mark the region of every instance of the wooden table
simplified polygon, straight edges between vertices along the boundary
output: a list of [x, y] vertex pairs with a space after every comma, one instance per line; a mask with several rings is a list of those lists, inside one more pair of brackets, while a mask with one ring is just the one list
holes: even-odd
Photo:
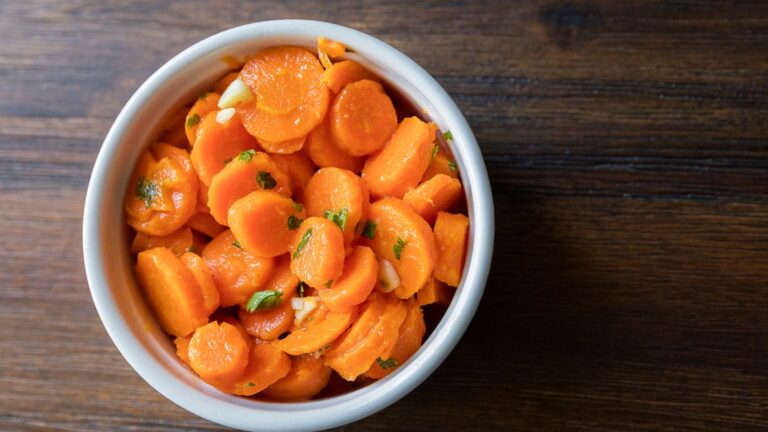
[[81, 259], [81, 212], [90, 169], [108, 128], [123, 104], [144, 79], [181, 49], [213, 33], [247, 22], [292, 17], [333, 21], [368, 32], [405, 52], [432, 73], [462, 108], [482, 147], [495, 195], [497, 234], [492, 272], [477, 317], [451, 357], [421, 387], [395, 405], [344, 430], [617, 430], [640, 431], [767, 430], [768, 418], [768, 7], [765, 2], [740, 0], [728, 6], [702, 0], [507, 1], [487, 2], [210, 2], [189, 0], [165, 6], [155, 2], [26, 1], [0, 2], [0, 368], [0, 430], [218, 430], [216, 426], [185, 412], [155, 392], [128, 366], [107, 337], [91, 303]]

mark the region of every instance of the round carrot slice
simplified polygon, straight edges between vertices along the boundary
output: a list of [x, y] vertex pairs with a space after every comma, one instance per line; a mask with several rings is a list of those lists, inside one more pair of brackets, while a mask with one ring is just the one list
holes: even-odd
[[304, 197], [308, 216], [325, 217], [331, 219], [343, 230], [345, 245], [350, 245], [360, 232], [359, 222], [366, 218], [369, 205], [369, 198], [368, 189], [364, 181], [358, 176], [350, 171], [337, 168], [329, 167], [318, 170], [310, 180], [307, 186]]
[[290, 371], [291, 367], [291, 360], [286, 354], [275, 348], [267, 342], [256, 340], [250, 352], [248, 360], [248, 364], [242, 376], [236, 380], [234, 384], [224, 389], [227, 393], [244, 396], [251, 396], [258, 393], [287, 375]]
[[266, 153], [249, 150], [239, 154], [222, 170], [213, 178], [209, 188], [208, 205], [212, 216], [221, 224], [226, 225], [229, 209], [234, 202], [253, 191], [264, 190], [270, 190], [288, 197], [292, 196], [289, 178]]
[[353, 60], [346, 60], [334, 64], [325, 70], [320, 79], [332, 92], [337, 93], [348, 84], [365, 79], [377, 82], [380, 80], [375, 75]]
[[283, 339], [274, 341], [273, 343], [275, 347], [291, 355], [298, 355], [310, 353], [320, 350], [329, 345], [346, 330], [355, 318], [357, 314], [357, 307], [344, 312], [327, 312], [327, 307], [321, 303], [317, 308], [314, 320], [305, 319], [302, 326], [292, 331], [288, 336]]
[[439, 174], [443, 174], [453, 178], [458, 178], [459, 176], [458, 168], [456, 164], [442, 149], [438, 147], [438, 151], [435, 155], [433, 146], [433, 153], [434, 155], [426, 171], [422, 177], [421, 182], [424, 182]]
[[259, 258], [243, 250], [235, 238], [231, 231], [227, 230], [212, 240], [203, 250], [201, 255], [209, 269], [220, 296], [221, 307], [227, 307], [239, 304], [245, 305], [255, 291], [263, 289], [274, 269], [275, 263], [273, 258]]
[[371, 194], [375, 198], [380, 198], [386, 196], [400, 198], [410, 189], [416, 186], [422, 177], [430, 162], [435, 136], [435, 125], [430, 123], [425, 123], [416, 117], [408, 117], [401, 122], [393, 136], [381, 150], [367, 159], [361, 176], [368, 182]]
[[304, 202], [303, 196], [305, 188], [317, 169], [317, 167], [307, 155], [304, 151], [288, 154], [272, 154], [271, 157], [283, 172], [287, 174], [290, 180], [291, 189], [295, 198], [300, 202]]
[[343, 88], [334, 101], [330, 111], [330, 123], [332, 136], [340, 149], [353, 156], [364, 156], [375, 152], [381, 148], [397, 129], [397, 116], [391, 100], [384, 91], [381, 85], [371, 80], [361, 80], [349, 84]]
[[246, 251], [260, 257], [273, 257], [284, 254], [289, 250], [291, 241], [296, 231], [306, 215], [303, 207], [286, 197], [275, 192], [267, 190], [268, 191], [254, 191], [239, 199], [229, 208], [227, 221], [235, 237]]
[[231, 315], [226, 311], [222, 309], [210, 316], [209, 320], [218, 322], [219, 324], [226, 323], [231, 325], [237, 329], [243, 337], [247, 344], [249, 349], [253, 347], [254, 343], [253, 338], [247, 333], [242, 325], [238, 320], [238, 319]]
[[431, 274], [435, 264], [436, 254], [435, 240], [429, 225], [409, 206], [400, 200], [392, 198], [385, 198], [372, 204], [369, 209], [369, 221], [375, 228], [371, 229], [372, 239], [367, 236], [362, 239], [362, 244], [369, 246], [378, 257], [386, 259], [393, 265], [400, 279], [400, 286], [394, 290], [398, 297], [404, 299], [410, 297], [423, 286]]
[[310, 217], [305, 220], [295, 234], [293, 242], [290, 250], [292, 259], [291, 264], [291, 269], [294, 274], [307, 284], [317, 289], [330, 285], [334, 280], [340, 276], [343, 270], [345, 255], [343, 234], [336, 224], [327, 219], [318, 217]]
[[420, 306], [413, 298], [407, 301], [408, 312], [398, 331], [398, 337], [396, 342], [388, 357], [374, 363], [366, 373], [367, 377], [378, 379], [385, 377], [405, 362], [420, 348], [426, 329], [422, 311]]
[[184, 128], [187, 139], [190, 145], [194, 146], [197, 139], [197, 134], [200, 127], [201, 123], [210, 112], [218, 111], [218, 107], [217, 105], [220, 98], [220, 93], [209, 92], [200, 96], [189, 111], [184, 120]]
[[341, 276], [332, 283], [331, 288], [318, 290], [318, 295], [331, 311], [342, 311], [364, 302], [375, 286], [377, 279], [379, 265], [375, 255], [370, 248], [363, 246], [357, 246], [347, 258], [344, 264], [344, 269]]
[[281, 303], [273, 309], [259, 310], [250, 313], [244, 308], [240, 307], [238, 316], [240, 321], [247, 332], [251, 335], [263, 340], [274, 340], [289, 329], [293, 323], [294, 313], [290, 302], [296, 294], [296, 289], [300, 281], [290, 270], [290, 257], [286, 255], [279, 259], [272, 276], [265, 286], [264, 290], [276, 290], [281, 292]]
[[414, 189], [407, 192], [403, 197], [403, 201], [410, 205], [412, 208], [430, 224], [434, 222], [438, 212], [449, 210], [459, 198], [461, 196], [462, 186], [459, 180], [443, 174], [439, 174], [422, 183]]
[[326, 356], [332, 356], [343, 353], [352, 349], [360, 343], [371, 331], [378, 321], [384, 310], [386, 303], [385, 296], [377, 292], [373, 292], [365, 302], [360, 307], [360, 312], [354, 321], [344, 333], [343, 335], [336, 339], [327, 352], [326, 350]]
[[220, 302], [220, 296], [209, 270], [207, 266], [204, 262], [201, 257], [194, 253], [188, 252], [179, 257], [182, 263], [191, 273], [200, 288], [203, 300], [203, 304], [208, 316], [218, 309]]
[[331, 368], [325, 365], [323, 359], [312, 355], [303, 355], [291, 358], [291, 369], [287, 375], [270, 386], [261, 393], [261, 396], [274, 401], [290, 402], [307, 400], [318, 394], [327, 384], [331, 376], [332, 372]]
[[204, 184], [210, 186], [213, 176], [224, 168], [227, 162], [242, 152], [251, 149], [258, 149], [258, 143], [244, 128], [237, 114], [233, 115], [222, 124], [217, 119], [218, 110], [210, 113], [202, 120], [195, 145], [191, 153], [191, 159], [195, 170]]
[[192, 274], [170, 250], [164, 247], [160, 247], [140, 252], [137, 257], [136, 272], [137, 278], [145, 293], [148, 301], [165, 332], [178, 337], [183, 337], [193, 332], [197, 327], [206, 323], [208, 315], [205, 310], [203, 297], [200, 289]]
[[241, 333], [233, 326], [227, 323], [220, 323], [213, 321], [195, 330], [188, 347], [189, 360], [192, 368], [203, 380], [209, 381], [213, 384], [231, 382], [239, 378], [245, 371], [248, 362], [249, 350], [246, 342]]
[[463, 269], [467, 249], [468, 235], [468, 220], [467, 216], [460, 214], [452, 214], [441, 212], [438, 213], [434, 228], [434, 235], [437, 251], [437, 258], [434, 270], [435, 278], [453, 287], [457, 287], [460, 281]]
[[351, 156], [340, 149], [334, 141], [330, 131], [329, 119], [326, 119], [309, 133], [305, 147], [308, 155], [315, 164], [321, 167], [335, 167], [348, 170], [357, 173], [361, 171], [363, 164], [363, 158]]
[[291, 154], [300, 151], [304, 146], [307, 136], [305, 135], [300, 137], [278, 142], [274, 142], [261, 139], [257, 139], [261, 146], [266, 152], [280, 154]]
[[179, 256], [185, 253], [193, 244], [193, 237], [191, 229], [187, 227], [183, 227], [166, 236], [153, 236], [141, 232], [137, 232], [131, 245], [131, 252], [136, 253], [157, 247], [165, 247], [171, 250], [175, 255]]

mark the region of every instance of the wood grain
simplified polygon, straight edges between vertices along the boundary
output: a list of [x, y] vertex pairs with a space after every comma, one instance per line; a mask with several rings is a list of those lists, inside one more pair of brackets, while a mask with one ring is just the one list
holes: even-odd
[[743, 431], [768, 429], [768, 169], [768, 4], [761, 1], [720, 2], [700, 0], [501, 1], [179, 2], [34, 1], [0, 3], [0, 263], [0, 430], [221, 430], [166, 401], [129, 368], [105, 333], [90, 300], [81, 259], [81, 212], [91, 166], [111, 122], [137, 86], [171, 56], [206, 36], [242, 23], [279, 18], [307, 18], [337, 22], [372, 34], [405, 52], [432, 73], [460, 105], [480, 142], [492, 181], [498, 224], [492, 272], [478, 314], [454, 353], [421, 387], [395, 405], [344, 430]]

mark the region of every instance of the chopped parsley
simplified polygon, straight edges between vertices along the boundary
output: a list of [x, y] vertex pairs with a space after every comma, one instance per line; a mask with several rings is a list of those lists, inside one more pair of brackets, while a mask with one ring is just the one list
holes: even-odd
[[308, 242], [312, 234], [312, 228], [308, 228], [303, 235], [298, 244], [296, 250], [293, 254], [292, 258], [295, 259], [297, 258]]
[[403, 250], [407, 243], [401, 238], [398, 238], [396, 243], [393, 247], [393, 251], [395, 256], [397, 260], [401, 260], [401, 254]]
[[299, 212], [303, 211], [304, 207], [301, 203], [294, 203], [294, 207], [297, 212]]
[[452, 134], [450, 130], [449, 130], [445, 132], [444, 131], [443, 136], [446, 141], [449, 140], [453, 140], [453, 138]]
[[159, 189], [157, 185], [153, 181], [149, 180], [145, 177], [140, 177], [137, 182], [135, 189], [135, 195], [140, 199], [145, 202], [146, 207], [149, 208], [151, 204], [154, 199], [159, 193]]
[[263, 171], [259, 171], [257, 174], [256, 179], [260, 187], [265, 190], [273, 189], [277, 184], [276, 180], [272, 176], [269, 172]]
[[438, 144], [435, 144], [432, 150], [432, 158], [435, 158], [437, 155], [439, 151], [440, 147]]
[[239, 242], [240, 241], [236, 241], [231, 244], [231, 245], [240, 249], [242, 249], [242, 247]]
[[345, 229], [347, 218], [348, 212], [348, 208], [342, 208], [338, 213], [334, 213], [330, 210], [325, 210], [324, 217], [332, 221], [343, 230]]
[[246, 310], [249, 312], [253, 312], [259, 310], [263, 310], [272, 309], [280, 305], [282, 292], [276, 290], [263, 290], [261, 291], [256, 291], [249, 300], [246, 305]]
[[379, 357], [375, 360], [381, 368], [385, 370], [397, 367], [398, 365], [398, 361], [393, 358], [391, 358], [384, 360]]
[[200, 121], [200, 116], [196, 113], [188, 117], [186, 122], [186, 126], [187, 128], [191, 128], [198, 124]]
[[238, 160], [245, 162], [250, 162], [255, 154], [256, 154], [256, 151], [252, 149], [241, 152], [238, 156]]
[[292, 215], [288, 217], [287, 224], [289, 230], [294, 230], [298, 228], [303, 221], [302, 219], [295, 216], [296, 215]]
[[457, 168], [457, 166], [455, 162], [454, 161], [450, 161], [448, 164], [448, 168], [449, 168], [451, 172], [456, 172]]
[[377, 224], [371, 221], [367, 221], [364, 227], [362, 235], [371, 240], [373, 240], [375, 235]]

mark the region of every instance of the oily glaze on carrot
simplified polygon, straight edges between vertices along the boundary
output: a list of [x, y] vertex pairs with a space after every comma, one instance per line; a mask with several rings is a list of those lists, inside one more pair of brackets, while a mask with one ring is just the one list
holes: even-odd
[[189, 343], [188, 351], [190, 366], [202, 379], [213, 384], [220, 384], [232, 382], [241, 376], [245, 371], [248, 361], [248, 354], [249, 350], [246, 342], [241, 333], [233, 326], [227, 323], [219, 323], [214, 321], [196, 329]]
[[257, 140], [261, 147], [268, 153], [283, 154], [291, 154], [300, 151], [303, 147], [305, 143], [307, 135], [305, 135], [300, 137], [283, 141], [275, 142], [259, 139]]
[[222, 124], [217, 121], [217, 111], [208, 114], [201, 122], [196, 141], [191, 153], [191, 158], [193, 165], [201, 180], [205, 185], [210, 186], [213, 176], [223, 169], [228, 162], [244, 151], [259, 148], [256, 140], [244, 129], [239, 116], [235, 114]]
[[166, 236], [153, 236], [141, 232], [137, 232], [131, 245], [131, 252], [136, 253], [157, 247], [165, 247], [169, 249], [177, 256], [181, 255], [188, 251], [193, 244], [193, 238], [192, 231], [187, 227], [183, 227]]
[[290, 258], [287, 254], [278, 259], [277, 265], [270, 279], [265, 285], [264, 290], [276, 290], [281, 293], [279, 305], [275, 308], [250, 312], [241, 307], [238, 314], [239, 319], [246, 331], [251, 335], [263, 340], [275, 340], [292, 326], [294, 316], [294, 312], [291, 306], [291, 301], [296, 294], [296, 289], [300, 280], [290, 272]]
[[321, 80], [333, 93], [337, 93], [348, 84], [362, 80], [370, 80], [375, 82], [379, 82], [378, 77], [353, 60], [346, 60], [334, 64], [322, 73]]
[[275, 347], [291, 355], [298, 355], [310, 353], [318, 351], [329, 345], [338, 337], [342, 334], [353, 321], [357, 315], [357, 307], [344, 312], [328, 312], [327, 307], [321, 303], [314, 314], [314, 320], [306, 319], [302, 325], [291, 332], [287, 337], [273, 342]]
[[307, 284], [317, 289], [330, 285], [334, 280], [340, 276], [343, 270], [345, 255], [343, 235], [339, 227], [328, 219], [317, 217], [308, 217], [295, 232], [290, 251], [291, 255], [291, 269], [294, 274]]
[[328, 212], [336, 216], [336, 221], [342, 230], [346, 246], [350, 245], [360, 233], [360, 221], [366, 219], [369, 205], [369, 196], [368, 189], [364, 181], [353, 172], [337, 168], [320, 168], [309, 181], [304, 198], [308, 216], [325, 217]]
[[220, 304], [220, 296], [209, 270], [202, 258], [195, 253], [187, 252], [180, 257], [182, 264], [190, 271], [198, 285], [203, 298], [203, 305], [208, 316], [217, 310]]
[[208, 213], [202, 213], [198, 212], [191, 217], [187, 222], [188, 227], [211, 238], [215, 237], [227, 229], [226, 227], [220, 224]]
[[289, 198], [269, 190], [262, 190], [252, 192], [234, 202], [229, 209], [227, 222], [235, 237], [245, 250], [259, 257], [274, 257], [287, 253], [296, 231], [306, 215], [304, 208]]
[[410, 205], [412, 208], [430, 224], [434, 223], [436, 217], [438, 212], [449, 210], [459, 198], [461, 196], [462, 188], [461, 182], [457, 179], [441, 174], [439, 174], [422, 183], [414, 189], [407, 192], [403, 197], [403, 201]]
[[188, 142], [190, 146], [194, 146], [197, 139], [198, 130], [200, 127], [201, 123], [211, 112], [218, 111], [218, 104], [221, 92], [209, 92], [200, 96], [189, 111], [184, 121], [185, 131]]
[[261, 393], [261, 396], [273, 401], [292, 402], [307, 400], [318, 394], [327, 384], [331, 376], [332, 372], [331, 368], [325, 365], [322, 358], [318, 358], [313, 355], [304, 355], [291, 358], [291, 367], [290, 371], [287, 375], [270, 386]]
[[462, 273], [467, 249], [468, 235], [468, 218], [464, 215], [441, 212], [438, 213], [434, 228], [434, 234], [437, 250], [437, 258], [434, 270], [435, 278], [453, 287], [457, 287], [460, 281]]
[[304, 202], [304, 190], [317, 169], [317, 167], [303, 150], [298, 152], [289, 154], [272, 154], [270, 156], [278, 166], [289, 178], [292, 192], [295, 199], [299, 202]]
[[[423, 317], [423, 313], [419, 304], [411, 298], [407, 303], [408, 312], [398, 331], [398, 338], [393, 348], [390, 353], [386, 358], [382, 358], [383, 362], [374, 362], [370, 369], [364, 374], [370, 378], [379, 379], [385, 377], [408, 360], [420, 347], [426, 330], [426, 326]], [[382, 367], [383, 363], [386, 367], [386, 369]]]
[[397, 116], [391, 100], [379, 83], [369, 80], [360, 80], [347, 85], [342, 89], [334, 100], [329, 113], [331, 133], [335, 142], [340, 149], [353, 156], [362, 156], [374, 153], [381, 148], [397, 129]]
[[374, 198], [380, 198], [386, 196], [400, 198], [410, 189], [416, 187], [430, 163], [432, 151], [434, 147], [433, 142], [435, 138], [435, 126], [431, 123], [426, 123], [415, 117], [408, 117], [401, 122], [394, 134], [381, 150], [367, 159], [361, 175], [368, 183], [371, 194]]
[[247, 367], [242, 375], [236, 381], [232, 386], [225, 388], [225, 391], [232, 394], [244, 396], [251, 396], [257, 394], [284, 377], [290, 372], [291, 366], [290, 358], [284, 353], [273, 347], [270, 343], [258, 340], [255, 340], [253, 347], [250, 351]]
[[331, 311], [344, 311], [365, 301], [368, 296], [372, 291], [376, 284], [379, 266], [376, 256], [370, 248], [363, 246], [356, 246], [353, 251], [346, 259], [341, 276], [334, 281], [330, 288], [319, 289], [318, 294], [323, 303], [328, 306]]
[[334, 167], [348, 170], [358, 174], [363, 166], [363, 158], [351, 156], [339, 148], [331, 135], [329, 119], [327, 118], [309, 133], [305, 147], [307, 154], [316, 165], [322, 167]]

